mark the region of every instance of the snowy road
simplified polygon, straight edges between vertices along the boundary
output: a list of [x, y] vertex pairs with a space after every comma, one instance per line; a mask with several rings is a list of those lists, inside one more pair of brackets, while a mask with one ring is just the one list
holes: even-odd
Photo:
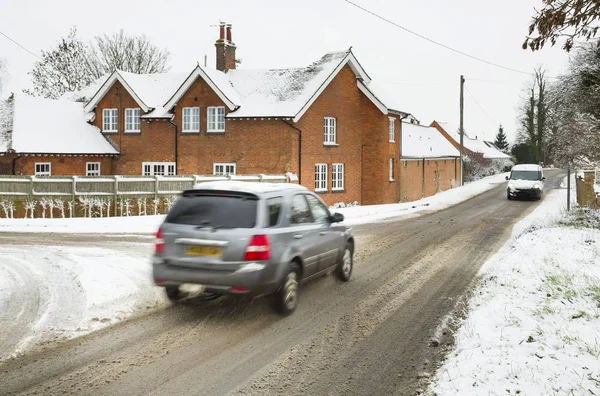
[[[436, 361], [445, 353], [443, 329], [438, 329], [440, 347], [429, 347], [441, 319], [451, 312], [482, 264], [509, 237], [512, 224], [539, 204], [535, 202], [507, 201], [504, 188], [499, 187], [446, 210], [412, 219], [357, 226], [358, 246], [354, 279], [345, 286], [328, 277], [308, 284], [296, 314], [283, 319], [270, 310], [265, 298], [248, 305], [227, 297], [210, 302], [191, 301], [184, 305], [159, 310], [71, 341], [49, 345], [48, 349], [0, 363], [0, 381], [3, 393], [152, 394], [226, 394], [299, 394], [413, 394], [423, 386]], [[77, 246], [95, 246], [99, 256], [113, 253], [131, 260], [131, 269], [124, 277], [146, 276], [148, 245], [140, 240], [111, 241], [80, 236], [5, 236], [3, 249], [23, 249], [29, 256], [21, 265], [39, 279], [37, 290], [52, 273], [38, 272], [48, 246], [54, 254], [61, 254], [61, 249], [76, 251]], [[12, 297], [7, 304], [24, 297], [35, 313], [36, 291]], [[560, 183], [560, 171], [546, 171], [548, 188]], [[36, 239], [46, 247], [39, 251], [21, 242]], [[127, 299], [126, 284], [114, 288], [120, 299]], [[67, 284], [55, 293], [67, 293], [78, 286]], [[73, 301], [73, 310], [96, 309]], [[64, 258], [77, 267], [76, 253]], [[14, 266], [1, 270], [20, 276]], [[23, 287], [36, 289], [35, 283]], [[115, 301], [107, 298], [106, 305]]]

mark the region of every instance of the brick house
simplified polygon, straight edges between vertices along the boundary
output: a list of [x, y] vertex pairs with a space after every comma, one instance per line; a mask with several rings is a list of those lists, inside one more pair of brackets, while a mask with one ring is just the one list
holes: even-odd
[[403, 122], [402, 129], [402, 140], [400, 176], [400, 201], [412, 201], [427, 197], [454, 187], [460, 180], [460, 152], [433, 127], [424, 126], [414, 123]]
[[[231, 26], [222, 24], [219, 38], [216, 42], [217, 69], [196, 66], [191, 72], [142, 75], [116, 71], [79, 92], [67, 94], [59, 101], [35, 99], [40, 107], [61, 107], [66, 102], [80, 113], [69, 115], [73, 134], [59, 140], [55, 136], [39, 154], [48, 156], [31, 159], [17, 146], [5, 150], [0, 160], [2, 173], [69, 175], [89, 174], [116, 175], [253, 174], [296, 174], [300, 183], [319, 193], [327, 203], [356, 201], [362, 204], [390, 203], [400, 201], [400, 156], [402, 120], [410, 115], [399, 108], [385, 89], [372, 81], [351, 50], [328, 53], [306, 68], [251, 70], [236, 69], [235, 54], [236, 48], [231, 36]], [[13, 140], [23, 132], [19, 123], [19, 102], [32, 99], [20, 95], [15, 99], [16, 113]], [[66, 148], [79, 139], [84, 132], [95, 136], [72, 154]], [[90, 174], [87, 163], [102, 155], [98, 171]], [[33, 130], [51, 137], [51, 131], [46, 131], [44, 119]], [[50, 172], [39, 173], [38, 161], [50, 164]], [[18, 166], [9, 164], [16, 156]]]

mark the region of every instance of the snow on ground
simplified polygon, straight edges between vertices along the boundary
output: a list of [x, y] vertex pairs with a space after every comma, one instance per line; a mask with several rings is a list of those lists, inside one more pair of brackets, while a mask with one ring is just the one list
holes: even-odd
[[112, 242], [106, 247], [48, 246], [37, 248], [30, 246], [0, 246], [0, 255], [4, 258], [0, 262], [0, 313], [0, 323], [3, 329], [0, 338], [0, 360], [24, 351], [30, 347], [62, 339], [67, 339], [82, 335], [119, 321], [135, 314], [166, 303], [161, 289], [154, 286], [151, 279], [150, 259], [152, 244], [118, 243]]
[[[357, 206], [331, 210], [345, 215], [345, 224], [350, 225], [376, 221], [392, 217], [409, 216], [414, 216], [426, 211], [429, 212], [442, 210], [471, 198], [504, 183], [507, 172], [485, 178], [453, 189], [442, 192], [430, 197], [413, 202], [394, 204]], [[134, 217], [93, 218], [41, 219], [0, 219], [0, 232], [49, 232], [72, 233], [97, 233], [101, 234], [118, 233], [155, 233], [165, 216], [136, 216]]]
[[515, 226], [512, 239], [485, 264], [468, 306], [468, 315], [457, 332], [455, 346], [442, 367], [438, 370], [428, 393], [438, 395], [582, 395], [600, 394], [600, 255], [600, 214], [565, 214], [566, 190], [552, 191], [537, 209]]

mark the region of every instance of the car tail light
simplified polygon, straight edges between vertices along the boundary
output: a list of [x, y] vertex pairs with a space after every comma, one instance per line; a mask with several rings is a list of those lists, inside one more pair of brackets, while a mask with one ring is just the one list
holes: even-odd
[[155, 238], [155, 253], [158, 254], [162, 254], [164, 251], [164, 247], [165, 245], [163, 237], [163, 233], [162, 229], [159, 228], [156, 234]]
[[270, 260], [270, 246], [268, 237], [265, 235], [254, 235], [251, 240], [245, 251], [245, 261], [255, 261]]

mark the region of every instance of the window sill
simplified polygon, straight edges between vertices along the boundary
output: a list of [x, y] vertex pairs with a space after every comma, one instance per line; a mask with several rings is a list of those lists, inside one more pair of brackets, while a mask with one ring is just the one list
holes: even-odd
[[225, 130], [208, 130], [205, 132], [210, 133], [221, 133], [221, 134], [225, 133]]
[[395, 140], [389, 140], [389, 143], [396, 143]]
[[206, 135], [225, 135], [225, 131], [206, 131]]
[[323, 143], [324, 146], [333, 147], [339, 147], [339, 144], [335, 143]]
[[345, 189], [332, 189], [332, 193], [344, 193], [346, 192]]
[[181, 133], [184, 134], [198, 134], [200, 133], [199, 129], [198, 131], [194, 131], [182, 130]]
[[103, 130], [102, 133], [105, 134], [118, 134], [118, 131], [113, 131]]
[[329, 193], [329, 190], [325, 190], [327, 189], [323, 190], [315, 190], [314, 192], [317, 194], [324, 194]]
[[390, 183], [394, 183], [395, 181], [395, 179], [390, 179], [389, 181]]
[[123, 133], [128, 134], [141, 134], [141, 131], [126, 131]]

